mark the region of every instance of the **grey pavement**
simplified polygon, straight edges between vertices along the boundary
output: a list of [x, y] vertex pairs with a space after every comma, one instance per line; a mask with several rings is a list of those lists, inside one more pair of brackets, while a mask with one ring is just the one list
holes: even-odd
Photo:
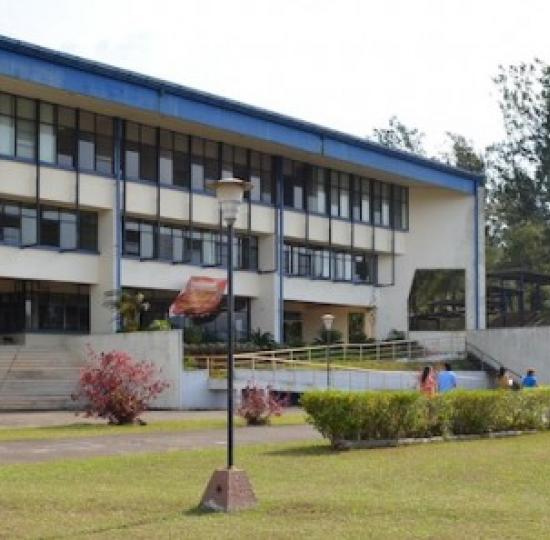
[[[85, 418], [82, 414], [76, 415], [75, 412], [67, 411], [17, 411], [13, 412], [0, 412], [0, 427], [32, 427], [63, 426], [77, 423], [104, 424], [106, 420], [102, 419]], [[216, 411], [147, 411], [141, 416], [147, 423], [158, 421], [177, 420], [219, 418], [221, 419], [225, 418], [226, 410], [220, 410]], [[293, 409], [287, 409], [288, 412], [293, 412]]]
[[[153, 452], [161, 452], [221, 447], [226, 447], [226, 429], [211, 429], [209, 430], [183, 431], [176, 433], [149, 433], [145, 435], [134, 434], [130, 435], [114, 435], [69, 439], [0, 442], [0, 465], [20, 463], [30, 463], [64, 459], [84, 458]], [[245, 427], [235, 429], [236, 444], [242, 445], [285, 442], [316, 439], [320, 439], [321, 435], [308, 425]]]

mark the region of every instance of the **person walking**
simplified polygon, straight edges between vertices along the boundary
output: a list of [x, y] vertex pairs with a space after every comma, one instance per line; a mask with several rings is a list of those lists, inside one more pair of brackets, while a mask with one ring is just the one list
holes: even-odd
[[437, 388], [437, 384], [433, 368], [430, 366], [426, 366], [420, 375], [419, 380], [419, 387], [421, 392], [427, 396], [430, 397], [435, 395]]
[[437, 375], [437, 381], [438, 391], [444, 393], [452, 390], [457, 387], [457, 377], [454, 371], [453, 372], [451, 366], [447, 361], [444, 365], [444, 370], [440, 371]]
[[525, 388], [534, 388], [538, 386], [538, 383], [536, 375], [535, 370], [531, 368], [531, 369], [527, 370], [526, 376], [522, 379], [522, 386]]

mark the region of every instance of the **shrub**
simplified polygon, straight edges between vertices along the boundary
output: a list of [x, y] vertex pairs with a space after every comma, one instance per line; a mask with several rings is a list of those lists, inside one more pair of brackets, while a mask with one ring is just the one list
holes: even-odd
[[172, 329], [172, 325], [169, 320], [163, 319], [154, 319], [150, 324], [147, 329], [150, 331], [167, 331]]
[[241, 404], [237, 411], [239, 415], [245, 419], [248, 425], [264, 425], [269, 424], [271, 420], [271, 416], [280, 416], [283, 412], [286, 400], [282, 399], [278, 399], [269, 387], [265, 389], [255, 385], [249, 385], [243, 389]]
[[251, 332], [250, 339], [252, 344], [262, 350], [269, 350], [275, 348], [275, 341], [273, 335], [269, 332], [264, 332], [259, 328]]
[[127, 352], [119, 351], [97, 354], [90, 350], [90, 363], [82, 369], [79, 380], [79, 390], [72, 398], [76, 400], [83, 398], [86, 402], [84, 411], [87, 416], [105, 418], [112, 424], [126, 424], [135, 422], [148, 407], [153, 399], [159, 395], [168, 387], [168, 383], [159, 379], [154, 364], [145, 362], [136, 362]]
[[335, 446], [339, 440], [376, 440], [452, 434], [479, 434], [509, 430], [548, 429], [550, 425], [550, 389], [536, 389], [517, 392], [490, 390], [460, 390], [438, 395], [430, 400], [417, 391], [376, 391], [362, 392], [316, 391], [302, 395], [302, 404], [308, 415], [308, 421]]

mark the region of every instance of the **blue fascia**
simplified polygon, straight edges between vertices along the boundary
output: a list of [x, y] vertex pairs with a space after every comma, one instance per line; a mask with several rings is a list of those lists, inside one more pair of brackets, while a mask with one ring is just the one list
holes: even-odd
[[191, 122], [303, 151], [405, 177], [420, 182], [444, 187], [474, 195], [478, 183], [482, 183], [484, 177], [409, 153], [390, 149], [372, 142], [313, 124], [157, 79], [0, 36], [0, 75], [86, 96]]

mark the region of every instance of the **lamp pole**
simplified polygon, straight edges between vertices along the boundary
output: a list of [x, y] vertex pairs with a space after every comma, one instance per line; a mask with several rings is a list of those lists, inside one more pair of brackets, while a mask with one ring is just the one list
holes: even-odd
[[233, 222], [227, 222], [227, 278], [227, 322], [228, 342], [227, 365], [227, 466], [228, 470], [234, 466], [234, 367], [234, 331], [233, 327], [234, 309], [233, 276]]
[[327, 343], [326, 350], [326, 385], [327, 391], [330, 387], [330, 352], [331, 336], [331, 332], [333, 324], [335, 317], [330, 314], [323, 314], [321, 318], [323, 326], [326, 332], [326, 339]]
[[201, 506], [211, 510], [228, 512], [250, 508], [256, 504], [256, 499], [245, 471], [234, 468], [234, 302], [233, 279], [233, 257], [234, 227], [243, 198], [244, 192], [250, 189], [250, 184], [236, 178], [225, 178], [213, 184], [220, 207], [222, 219], [227, 231], [227, 402], [227, 468], [216, 470], [210, 479], [201, 501]]

